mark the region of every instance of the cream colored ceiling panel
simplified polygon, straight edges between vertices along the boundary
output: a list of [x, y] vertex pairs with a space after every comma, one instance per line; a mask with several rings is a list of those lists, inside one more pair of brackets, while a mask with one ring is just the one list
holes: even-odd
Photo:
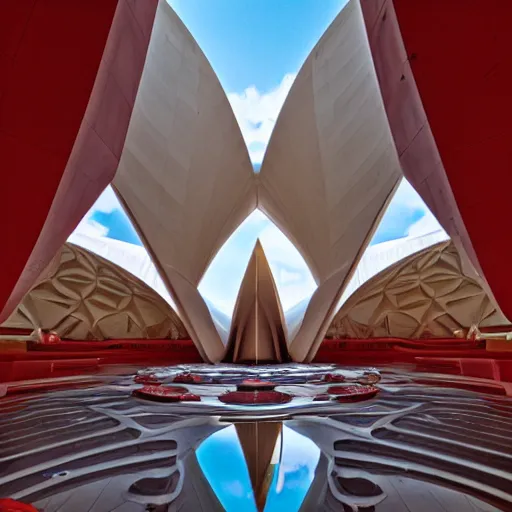
[[[181, 21], [165, 1], [160, 0], [147, 59], [118, 171], [113, 184], [171, 292], [175, 295], [181, 290], [187, 298], [174, 297], [179, 307], [184, 308], [191, 299], [183, 280], [195, 289], [211, 260], [233, 231], [257, 205], [252, 168], [243, 138], [226, 96], [207, 60]], [[197, 344], [210, 343], [215, 354], [223, 348], [220, 338], [200, 340], [192, 334], [197, 330], [190, 322], [187, 327]], [[179, 309], [185, 323], [194, 321], [195, 314]]]
[[212, 257], [234, 229], [256, 205], [252, 169], [242, 136], [225, 94], [208, 62], [193, 39], [177, 16], [163, 0], [159, 5], [145, 67], [119, 170], [114, 181], [114, 187], [126, 205], [163, 271], [170, 265], [196, 286]]
[[315, 311], [308, 310], [295, 340], [291, 340], [290, 352], [295, 359], [302, 360], [323, 335], [332, 317], [332, 304], [338, 300], [350, 274], [368, 243], [385, 206], [390, 199], [401, 176], [400, 166], [388, 124], [372, 60], [359, 1], [351, 0], [331, 25], [304, 64], [281, 111], [259, 174], [259, 207], [272, 218], [297, 246], [308, 263], [320, 287], [309, 306]]

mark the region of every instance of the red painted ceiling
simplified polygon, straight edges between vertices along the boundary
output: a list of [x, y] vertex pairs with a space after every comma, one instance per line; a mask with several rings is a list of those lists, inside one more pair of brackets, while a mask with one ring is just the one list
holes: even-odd
[[483, 271], [504, 313], [512, 319], [512, 267], [509, 260], [512, 250], [510, 197], [512, 192], [512, 59], [510, 30], [512, 26], [512, 1], [496, 0], [395, 0], [394, 4], [400, 28], [412, 69], [427, 116], [458, 206]]
[[1, 0], [0, 6], [0, 140], [2, 199], [0, 203], [0, 218], [2, 222], [1, 276], [0, 283], [0, 310], [9, 296], [23, 269], [42, 229], [66, 165], [86, 109], [118, 0]]
[[[512, 186], [512, 59], [510, 36], [512, 21], [512, 2], [500, 0], [403, 0], [362, 0], [370, 41], [388, 115], [405, 174], [425, 200], [454, 239], [460, 238], [476, 268], [481, 268], [503, 312], [512, 319], [512, 274], [509, 259], [512, 243], [508, 230], [511, 216], [508, 205]], [[422, 108], [415, 105], [422, 101], [428, 123], [422, 119]], [[400, 31], [406, 50], [401, 47]]]
[[27, 292], [114, 175], [117, 168], [144, 64], [158, 0], [1, 0], [0, 5], [0, 125], [1, 185], [0, 218], [2, 222], [2, 246], [0, 252], [0, 321], [6, 318]]

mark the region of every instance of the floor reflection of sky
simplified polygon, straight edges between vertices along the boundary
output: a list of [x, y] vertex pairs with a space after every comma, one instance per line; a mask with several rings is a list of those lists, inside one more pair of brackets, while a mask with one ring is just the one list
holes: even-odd
[[[383, 371], [377, 397], [359, 402], [313, 401], [307, 397], [320, 395], [333, 386], [321, 380], [302, 385], [289, 383], [299, 378], [285, 366], [268, 377], [288, 383], [282, 387], [299, 396], [284, 406], [231, 406], [218, 404], [214, 399], [245, 377], [238, 369], [228, 367], [215, 377], [230, 382], [189, 386], [206, 399], [198, 403], [155, 402], [131, 394], [143, 384], [134, 383], [135, 376], [94, 378], [87, 387], [82, 380], [41, 382], [41, 391], [27, 392], [27, 382], [9, 386], [7, 395], [0, 400], [0, 496], [27, 503], [44, 512], [143, 511], [154, 510], [256, 512], [251, 480], [256, 488], [256, 500], [266, 512], [298, 511], [302, 505], [309, 510], [366, 510], [402, 512], [443, 510], [447, 512], [512, 511], [511, 475], [512, 445], [512, 401], [501, 384], [462, 376], [421, 373], [388, 368]], [[146, 370], [169, 384], [180, 369]], [[343, 369], [349, 387], [364, 374]], [[254, 367], [243, 370], [253, 378]], [[317, 376], [318, 366], [310, 370]]]
[[[256, 512], [256, 508], [249, 474], [244, 457], [234, 426], [230, 426], [214, 434], [203, 442], [197, 451], [197, 455], [201, 468], [222, 505], [229, 512]], [[283, 430], [283, 453], [281, 461], [276, 467], [265, 507], [265, 512], [298, 511], [308, 491], [314, 477], [314, 472], [319, 460], [320, 453], [318, 447], [310, 440], [284, 425]]]

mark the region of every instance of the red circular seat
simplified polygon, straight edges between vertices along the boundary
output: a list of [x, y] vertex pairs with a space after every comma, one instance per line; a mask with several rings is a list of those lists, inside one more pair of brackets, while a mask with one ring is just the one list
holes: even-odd
[[328, 393], [332, 395], [336, 395], [335, 397], [338, 402], [353, 402], [365, 400], [372, 398], [377, 394], [379, 390], [377, 387], [369, 385], [346, 385], [344, 386], [332, 386], [328, 388]]
[[137, 397], [153, 401], [168, 402], [196, 401], [200, 401], [200, 397], [197, 395], [189, 393], [186, 388], [178, 386], [148, 385], [133, 391], [133, 395]]
[[161, 385], [161, 383], [156, 376], [151, 374], [150, 375], [146, 375], [142, 374], [144, 375], [139, 375], [135, 376], [134, 381], [134, 382], [142, 384], [145, 384], [157, 386]]
[[202, 383], [203, 381], [202, 377], [199, 375], [193, 374], [186, 372], [179, 374], [174, 377], [173, 382], [180, 383], [193, 384]]
[[263, 404], [281, 404], [291, 402], [292, 396], [288, 394], [275, 391], [236, 391], [228, 392], [218, 397], [222, 403], [231, 404], [250, 405]]
[[327, 373], [324, 377], [324, 381], [327, 382], [332, 383], [337, 383], [344, 382], [346, 377], [340, 374]]
[[38, 512], [38, 510], [34, 507], [32, 505], [13, 500], [9, 498], [0, 499], [0, 512]]

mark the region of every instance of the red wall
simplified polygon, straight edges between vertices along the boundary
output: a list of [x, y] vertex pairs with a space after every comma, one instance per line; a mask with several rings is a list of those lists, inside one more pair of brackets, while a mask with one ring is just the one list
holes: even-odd
[[0, 5], [0, 121], [1, 187], [0, 216], [2, 223], [0, 298], [0, 321], [4, 320], [24, 296], [108, 183], [112, 180], [117, 167], [144, 63], [158, 0], [1, 0]]
[[512, 191], [512, 48], [510, 32], [512, 25], [512, 2], [500, 0], [467, 0], [462, 3], [456, 0], [395, 0], [396, 12], [408, 54], [416, 53], [417, 57], [411, 64], [415, 79], [458, 206], [485, 275], [500, 305], [508, 317], [512, 319], [512, 268], [509, 261], [512, 251], [510, 195]]
[[512, 24], [512, 2], [497, 0], [381, 0], [361, 0], [377, 72], [386, 108], [404, 172], [453, 239], [462, 245], [477, 269], [481, 268], [503, 312], [512, 319], [512, 295], [509, 291], [512, 281], [509, 261], [512, 239], [507, 232], [510, 219], [508, 200], [512, 184], [512, 59], [509, 31]]

